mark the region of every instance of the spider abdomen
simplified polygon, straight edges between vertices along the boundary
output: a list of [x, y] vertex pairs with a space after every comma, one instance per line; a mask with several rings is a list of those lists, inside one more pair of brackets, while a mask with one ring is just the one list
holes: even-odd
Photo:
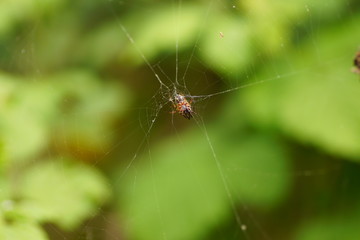
[[193, 111], [191, 105], [186, 99], [183, 95], [179, 94], [175, 94], [174, 98], [172, 100], [174, 107], [179, 114], [190, 120], [191, 116], [192, 118]]

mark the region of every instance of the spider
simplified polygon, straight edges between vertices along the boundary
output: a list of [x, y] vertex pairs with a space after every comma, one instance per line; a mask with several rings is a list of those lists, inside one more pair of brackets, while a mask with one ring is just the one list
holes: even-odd
[[171, 97], [170, 100], [172, 103], [175, 110], [175, 111], [171, 112], [173, 113], [177, 112], [186, 118], [190, 120], [191, 117], [193, 117], [194, 110], [193, 112], [191, 105], [192, 101], [191, 99], [189, 103], [183, 94], [179, 94], [175, 92], [175, 93], [172, 99]]

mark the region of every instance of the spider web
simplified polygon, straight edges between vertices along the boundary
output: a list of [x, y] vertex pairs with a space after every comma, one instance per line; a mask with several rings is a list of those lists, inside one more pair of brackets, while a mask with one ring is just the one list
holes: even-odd
[[[51, 224], [45, 227], [51, 239], [288, 239], [309, 239], [299, 233], [298, 227], [328, 216], [324, 212], [333, 210], [343, 217], [352, 216], [344, 206], [350, 202], [348, 193], [357, 182], [355, 164], [342, 162], [343, 159], [356, 160], [356, 150], [344, 151], [341, 146], [353, 146], [338, 141], [339, 148], [327, 144], [328, 138], [317, 140], [323, 133], [310, 128], [298, 128], [292, 117], [304, 119], [304, 124], [325, 125], [326, 112], [305, 111], [315, 105], [312, 101], [327, 102], [332, 95], [327, 95], [328, 85], [333, 85], [343, 93], [340, 86], [347, 85], [356, 96], [357, 84], [348, 83], [352, 59], [357, 46], [345, 37], [336, 36], [348, 52], [332, 51], [332, 47], [321, 45], [327, 42], [320, 37], [324, 28], [328, 28], [335, 22], [328, 13], [337, 13], [340, 19], [356, 18], [356, 11], [350, 0], [344, 10], [336, 9], [336, 1], [321, 6], [305, 1], [296, 4], [302, 8], [295, 10], [288, 4], [289, 11], [297, 11], [296, 20], [292, 19], [292, 14], [276, 14], [286, 24], [280, 28], [288, 33], [269, 31], [277, 21], [262, 25], [261, 18], [250, 18], [254, 13], [245, 11], [250, 9], [270, 14], [260, 6], [267, 1], [252, 1], [257, 6], [247, 6], [237, 1], [212, 0], [191, 2], [179, 0], [158, 4], [151, 1], [124, 1], [108, 0], [102, 5], [118, 30], [116, 56], [118, 60], [114, 76], [132, 91], [136, 99], [126, 111], [129, 116], [107, 135], [98, 137], [112, 140], [112, 147], [101, 149], [102, 155], [89, 153], [93, 160], [89, 165], [94, 168], [104, 166], [104, 172], [110, 175], [108, 185], [113, 191], [114, 199], [109, 206], [99, 207], [77, 231], [68, 233]], [[14, 60], [19, 57], [38, 78], [42, 75], [41, 63], [33, 62], [31, 53], [36, 55], [36, 26], [25, 38], [27, 46], [19, 50]], [[60, 121], [60, 140], [55, 141], [56, 146], [48, 149], [49, 157], [57, 156], [53, 149], [75, 148], [75, 152], [81, 149], [81, 136], [74, 145], [66, 135], [68, 128], [65, 115]], [[176, 93], [180, 93], [190, 101], [195, 113], [190, 121], [175, 113], [170, 99]], [[327, 83], [314, 81], [329, 77], [326, 70], [340, 65], [348, 71], [339, 73]], [[333, 191], [336, 196], [327, 198], [321, 207], [312, 205], [312, 198], [321, 201], [321, 194], [329, 194]], [[332, 128], [341, 138], [340, 123], [342, 130], [348, 122], [340, 118]], [[247, 25], [260, 28], [247, 42], [241, 37], [249, 32]], [[303, 55], [318, 59], [314, 65], [292, 58]], [[243, 50], [230, 52], [227, 44], [237, 41]], [[306, 107], [297, 110], [290, 104], [300, 100]], [[322, 7], [335, 8], [323, 16], [318, 12]], [[268, 11], [287, 11], [275, 0], [276, 7]], [[60, 160], [64, 165], [60, 171], [67, 177], [66, 160]], [[82, 118], [79, 114], [75, 128], [81, 129]], [[324, 94], [324, 98], [313, 98], [312, 91], [320, 95]], [[29, 60], [21, 56], [30, 51]], [[101, 119], [97, 124], [104, 125], [107, 120]], [[343, 110], [346, 104], [333, 107]], [[124, 94], [121, 99], [126, 101], [129, 95]], [[301, 92], [301, 97], [296, 99], [296, 92]], [[351, 168], [355, 168], [352, 174], [346, 174]], [[328, 190], [317, 194], [323, 187]], [[268, 41], [260, 41], [261, 37], [266, 37]], [[306, 114], [315, 114], [307, 119]], [[64, 185], [72, 181], [66, 179]], [[309, 77], [315, 82], [306, 81]]]
[[[212, 83], [207, 77], [210, 73], [206, 64], [197, 55], [203, 51], [200, 40], [205, 35], [204, 31], [210, 27], [206, 24], [214, 13], [213, 9], [222, 6], [227, 12], [237, 8], [235, 5], [220, 1], [212, 1], [205, 4], [199, 29], [196, 33], [194, 43], [188, 52], [183, 56], [179, 49], [181, 45], [179, 38], [179, 30], [175, 31], [176, 38], [174, 44], [175, 56], [167, 56], [154, 64], [148, 58], [131, 33], [131, 28], [126, 27], [119, 16], [114, 13], [119, 27], [141, 58], [146, 67], [150, 70], [150, 77], [158, 82], [159, 88], [146, 105], [145, 115], [139, 116], [139, 124], [143, 132], [144, 136], [130, 161], [126, 162], [122, 172], [117, 181], [121, 181], [128, 173], [133, 179], [134, 187], [137, 183], [137, 171], [133, 172], [132, 168], [137, 168], [137, 162], [141, 162], [147, 159], [150, 163], [151, 182], [150, 186], [155, 203], [152, 207], [158, 216], [159, 238], [166, 239], [171, 239], [171, 233], [169, 234], [167, 229], [172, 229], [167, 225], [166, 212], [166, 197], [160, 195], [165, 193], [160, 190], [163, 186], [159, 179], [161, 174], [156, 172], [157, 161], [161, 161], [154, 152], [157, 147], [152, 135], [154, 134], [156, 125], [169, 124], [169, 112], [171, 108], [170, 98], [175, 93], [180, 93], [193, 101], [195, 111], [192, 128], [197, 127], [207, 148], [210, 157], [208, 164], [214, 166], [217, 171], [212, 176], [220, 182], [225, 195], [228, 209], [231, 213], [233, 221], [236, 226], [231, 238], [236, 239], [273, 239], [272, 234], [266, 229], [241, 196], [241, 191], [236, 191], [236, 182], [228, 171], [229, 167], [226, 163], [226, 155], [216, 148], [221, 148], [212, 137], [212, 132], [208, 130], [207, 112], [220, 110], [214, 110], [218, 96], [226, 95], [246, 88], [273, 83], [278, 86], [278, 82], [285, 81], [294, 76], [299, 76], [310, 71], [315, 71], [312, 66], [298, 66], [285, 56], [286, 64], [290, 65], [290, 71], [283, 72], [279, 67], [269, 61], [270, 57], [266, 54], [257, 58], [257, 62], [236, 73], [231, 72], [224, 64], [224, 70], [217, 73], [215, 85], [219, 86], [221, 82], [225, 89], [212, 91], [205, 93], [195, 94], [197, 85], [209, 87]], [[177, 143], [172, 149], [174, 155], [180, 154], [187, 149], [189, 144], [182, 132], [181, 116], [171, 115], [171, 122], [172, 132], [176, 134]], [[289, 175], [294, 177], [319, 177], [337, 170], [339, 165], [335, 164], [326, 168], [316, 167], [303, 170], [287, 170]], [[247, 168], [240, 165], [233, 165], [231, 169], [237, 169], [239, 174], [247, 172], [259, 175], [264, 179], [279, 178], [284, 177], [279, 173], [260, 168]], [[317, 41], [317, 27], [312, 17], [309, 5], [304, 4], [304, 10], [308, 15], [309, 20], [308, 25], [310, 38], [317, 57], [321, 60], [321, 55]], [[174, 4], [175, 30], [180, 28], [184, 2], [179, 1]], [[263, 68], [265, 72], [269, 72], [268, 78], [253, 76], [257, 68]], [[221, 40], [227, 37], [227, 31], [214, 32], [213, 37]], [[194, 70], [203, 76], [193, 82], [190, 72]], [[163, 68], [169, 69], [169, 62], [176, 67], [173, 74], [166, 72]], [[280, 47], [284, 47], [285, 42], [279, 42]], [[174, 64], [171, 58], [176, 58]], [[144, 150], [144, 156], [140, 155]]]

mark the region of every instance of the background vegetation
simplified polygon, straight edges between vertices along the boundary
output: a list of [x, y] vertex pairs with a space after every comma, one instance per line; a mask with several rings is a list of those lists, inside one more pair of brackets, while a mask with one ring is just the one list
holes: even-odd
[[[214, 1], [96, 0], [1, 0], [0, 8], [0, 239], [10, 240], [87, 239], [147, 239], [295, 239], [302, 240], [359, 239], [360, 203], [359, 199], [360, 167], [360, 91], [359, 76], [351, 72], [354, 57], [360, 45], [359, 4], [354, 0], [296, 0], [292, 1], [270, 0]], [[179, 81], [188, 85], [180, 90], [193, 95], [209, 95], [205, 100], [194, 99], [195, 118], [189, 121], [177, 115], [170, 115], [171, 103], [161, 107], [169, 98], [144, 60], [141, 53], [169, 87], [176, 77], [176, 44], [178, 40]], [[135, 42], [135, 46], [126, 36], [127, 31]], [[210, 94], [228, 90], [225, 94]]]

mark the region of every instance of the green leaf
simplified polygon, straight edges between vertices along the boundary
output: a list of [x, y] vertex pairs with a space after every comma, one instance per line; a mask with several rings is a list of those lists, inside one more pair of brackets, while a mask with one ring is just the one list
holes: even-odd
[[[58, 119], [54, 122], [56, 135], [54, 137], [58, 147], [72, 151], [79, 151], [76, 153], [82, 153], [90, 152], [89, 157], [97, 157], [98, 153], [102, 153], [109, 148], [115, 135], [108, 134], [112, 131], [113, 124], [125, 112], [131, 100], [131, 97], [126, 88], [119, 84], [115, 85], [114, 83], [101, 81], [93, 75], [85, 71], [73, 71], [57, 75], [53, 79], [53, 87], [61, 89], [61, 96], [58, 102], [57, 108], [58, 112]], [[66, 138], [66, 142], [62, 141]]]
[[253, 53], [253, 48], [251, 47], [250, 34], [249, 28], [244, 19], [240, 18], [225, 16], [217, 12], [214, 13], [218, 16], [213, 16], [215, 21], [211, 24], [202, 38], [200, 55], [201, 54], [203, 59], [216, 71], [224, 75], [236, 75], [244, 70], [244, 67], [252, 61], [251, 57]]
[[48, 238], [46, 234], [42, 229], [40, 225], [36, 223], [23, 221], [18, 221], [10, 223], [5, 223], [1, 218], [1, 214], [0, 217], [0, 239], [5, 240], [47, 240]]
[[99, 172], [92, 168], [63, 159], [51, 159], [51, 161], [44, 162], [36, 165], [28, 170], [23, 177], [20, 192], [20, 196], [25, 200], [21, 202], [19, 207], [24, 214], [30, 218], [43, 222], [50, 222], [55, 223], [66, 230], [73, 230], [77, 227], [87, 218], [93, 215], [100, 206], [106, 202], [110, 195], [110, 191], [105, 179]]
[[[150, 162], [144, 165], [131, 166], [127, 176], [121, 183], [120, 188], [122, 212], [126, 219], [131, 219], [128, 228], [135, 239], [159, 239], [165, 236], [170, 239], [198, 239], [205, 234], [207, 230], [234, 216], [229, 197], [237, 204], [246, 202], [266, 208], [270, 208], [279, 203], [286, 193], [289, 180], [287, 159], [282, 152], [276, 140], [259, 137], [250, 139], [236, 134], [231, 138], [215, 134], [213, 130], [209, 130], [210, 139], [217, 139], [211, 145], [215, 148], [216, 159], [211, 151], [211, 147], [204, 133], [195, 131], [196, 127], [191, 133], [169, 140], [165, 143], [160, 143], [160, 149], [149, 152]], [[231, 191], [231, 196], [229, 196], [224, 185], [224, 180]]]
[[252, 205], [266, 209], [270, 209], [281, 203], [287, 192], [291, 181], [289, 172], [290, 166], [283, 149], [280, 143], [274, 138], [262, 136], [249, 136], [240, 141], [233, 139], [234, 142], [229, 141], [218, 150], [218, 154], [221, 161], [223, 161], [224, 169], [228, 169], [225, 174], [237, 200], [240, 202], [246, 202]]
[[11, 30], [12, 27], [21, 20], [29, 19], [30, 16], [39, 15], [40, 13], [49, 11], [49, 10], [58, 8], [63, 1], [57, 0], [2, 0], [0, 3], [0, 34], [3, 34]]
[[358, 161], [360, 156], [359, 142], [360, 120], [360, 88], [357, 76], [350, 71], [354, 55], [358, 45], [359, 32], [357, 31], [359, 19], [345, 23], [347, 28], [337, 28], [318, 34], [322, 37], [317, 39], [315, 47], [312, 41], [303, 46], [275, 63], [277, 77], [272, 70], [257, 75], [257, 79], [265, 80], [270, 79], [274, 80], [243, 90], [241, 99], [247, 110], [246, 115], [259, 126], [274, 127], [279, 128], [285, 133], [306, 144], [312, 144], [333, 154], [347, 157]]
[[93, 30], [89, 36], [86, 36], [85, 41], [79, 46], [79, 50], [76, 57], [81, 61], [88, 63], [95, 67], [102, 67], [108, 64], [112, 64], [111, 62], [122, 53], [123, 46], [128, 43], [128, 39], [125, 38], [124, 34], [121, 30], [117, 21], [115, 21], [103, 25], [98, 28]]
[[[109, 147], [114, 136], [109, 135], [114, 122], [124, 113], [130, 101], [130, 95], [122, 85], [102, 81], [86, 71], [72, 71], [63, 73], [34, 82], [23, 81], [24, 79], [5, 74], [0, 74], [0, 82], [3, 87], [0, 93], [0, 122], [1, 138], [7, 161], [16, 161], [29, 159], [35, 156], [45, 148], [50, 140], [54, 141], [58, 140], [57, 147], [74, 147], [70, 151], [76, 150], [85, 152], [91, 149], [92, 153], [101, 153]], [[66, 146], [62, 146], [66, 138]], [[26, 124], [23, 123], [26, 118]]]
[[[137, 25], [137, 33], [130, 33], [133, 37], [137, 46], [148, 60], [152, 59], [162, 52], [169, 51], [175, 51], [175, 45], [178, 40], [179, 44], [179, 52], [183, 49], [191, 47], [197, 37], [204, 19], [202, 18], [206, 16], [206, 10], [200, 5], [188, 4], [184, 4], [180, 10], [172, 6], [164, 7], [160, 7], [155, 11], [153, 11], [149, 14], [142, 12], [132, 15], [132, 19], [127, 21], [126, 26]], [[143, 64], [143, 60], [136, 49], [131, 44], [131, 55], [134, 60]]]
[[[46, 144], [47, 138], [47, 132], [49, 125], [47, 121], [49, 116], [54, 113], [54, 104], [50, 89], [43, 81], [36, 84], [30, 84], [27, 82], [21, 82], [22, 78], [17, 78], [13, 76], [5, 74], [0, 74], [0, 81], [3, 88], [0, 94], [1, 102], [2, 106], [0, 112], [1, 117], [0, 122], [1, 136], [4, 146], [5, 155], [9, 161], [18, 160], [22, 160], [28, 157], [33, 156], [39, 152]], [[26, 119], [26, 123], [25, 125], [24, 119]]]

